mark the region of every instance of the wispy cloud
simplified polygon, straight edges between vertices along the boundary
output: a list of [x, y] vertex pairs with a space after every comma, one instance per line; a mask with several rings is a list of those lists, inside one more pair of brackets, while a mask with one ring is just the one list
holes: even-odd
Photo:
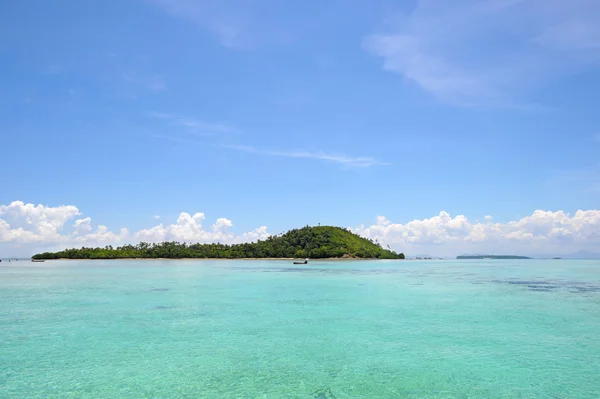
[[122, 77], [124, 81], [132, 85], [144, 90], [153, 91], [162, 91], [167, 89], [167, 86], [162, 76], [158, 74], [148, 73], [141, 73], [135, 70], [131, 70], [122, 72]]
[[[236, 50], [249, 50], [267, 46], [291, 45], [313, 29], [307, 29], [307, 23], [312, 26], [315, 20], [306, 21], [295, 13], [290, 13], [288, 2], [282, 1], [196, 0], [144, 0], [149, 4], [162, 11], [167, 15], [195, 25], [200, 29], [207, 32], [217, 40], [223, 47]], [[322, 9], [329, 9], [329, 6], [320, 6], [318, 1], [308, 6], [315, 8], [315, 13]]]
[[251, 153], [292, 158], [307, 158], [327, 161], [351, 167], [357, 167], [362, 168], [376, 166], [382, 166], [389, 165], [389, 163], [383, 162], [371, 157], [354, 157], [338, 154], [334, 154], [322, 152], [294, 151], [281, 151], [257, 148], [256, 147], [240, 145], [227, 145], [226, 148]]
[[231, 4], [225, 4], [228, 2], [204, 0], [146, 0], [146, 1], [159, 7], [170, 15], [190, 21], [199, 25], [206, 29], [216, 36], [223, 46], [231, 48], [241, 48], [247, 46], [248, 36], [248, 30], [243, 28], [247, 23], [243, 9], [239, 3]]
[[[171, 113], [155, 112], [150, 112], [147, 116], [157, 119], [166, 121], [171, 124], [185, 129], [184, 133], [192, 132], [194, 135], [184, 134], [180, 131], [170, 135], [160, 134], [151, 134], [152, 137], [171, 141], [181, 144], [197, 144], [201, 142], [198, 136], [212, 136], [216, 134], [223, 134], [238, 133], [239, 131], [225, 124], [217, 123], [209, 123]], [[260, 148], [252, 146], [233, 144], [220, 144], [214, 141], [213, 145], [223, 148], [250, 153], [289, 158], [305, 158], [326, 161], [350, 167], [365, 168], [375, 166], [384, 166], [389, 164], [370, 157], [354, 157], [341, 154], [331, 153], [320, 151], [311, 152], [299, 150], [289, 151], [284, 151]]]
[[238, 133], [237, 129], [222, 123], [209, 123], [192, 118], [169, 113], [157, 112], [150, 112], [148, 115], [149, 117], [166, 121], [174, 125], [185, 128], [196, 133], [204, 135], [219, 133]]
[[386, 33], [371, 35], [364, 40], [368, 50], [384, 59], [384, 69], [402, 75], [442, 101], [465, 106], [495, 105], [502, 106], [512, 103], [525, 92], [549, 80], [600, 62], [600, 2], [592, 0], [575, 0], [568, 2], [561, 0], [466, 0], [458, 2], [449, 2], [445, 0], [418, 0], [414, 11], [393, 22]]
[[148, 136], [153, 137], [159, 139], [171, 141], [180, 144], [198, 144], [198, 141], [182, 137], [178, 135], [171, 135], [155, 134], [151, 134]]
[[63, 73], [67, 70], [62, 66], [57, 64], [49, 64], [45, 66], [44, 65], [42, 72], [46, 75], [58, 75]]

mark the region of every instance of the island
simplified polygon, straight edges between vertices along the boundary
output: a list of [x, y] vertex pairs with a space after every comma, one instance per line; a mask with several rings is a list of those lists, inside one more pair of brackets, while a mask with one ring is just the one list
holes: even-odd
[[499, 259], [532, 259], [529, 257], [524, 256], [508, 255], [464, 255], [460, 256], [457, 256], [457, 259], [494, 259], [498, 260]]
[[303, 228], [291, 230], [283, 234], [271, 236], [266, 239], [253, 242], [228, 245], [219, 243], [204, 244], [171, 242], [151, 243], [142, 242], [136, 245], [126, 245], [115, 248], [111, 246], [92, 248], [67, 249], [59, 252], [47, 252], [34, 255], [31, 259], [120, 259], [133, 258], [140, 259], [163, 258], [173, 259], [194, 258], [237, 259], [280, 258], [310, 258], [314, 259], [333, 258], [356, 259], [405, 259], [404, 254], [395, 252], [390, 249], [385, 249], [378, 243], [355, 234], [347, 229], [331, 226], [307, 226]]

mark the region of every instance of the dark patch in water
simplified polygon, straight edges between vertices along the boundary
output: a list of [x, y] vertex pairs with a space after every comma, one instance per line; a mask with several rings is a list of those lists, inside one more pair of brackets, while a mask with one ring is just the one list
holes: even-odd
[[536, 289], [540, 290], [544, 290], [548, 291], [559, 288], [559, 286], [555, 285], [543, 284], [545, 285], [528, 285], [528, 288], [535, 290]]
[[398, 274], [405, 273], [405, 271], [398, 269], [373, 269], [369, 270], [361, 269], [352, 269], [318, 268], [309, 266], [307, 267], [284, 267], [286, 268], [278, 267], [227, 267], [231, 270], [238, 270], [250, 272], [282, 273], [302, 273], [306, 272], [311, 273], [317, 273], [336, 274], [345, 275], [349, 274], [354, 275], [370, 275], [393, 274]]
[[600, 287], [596, 286], [574, 286], [569, 288], [571, 288], [571, 291], [569, 292], [578, 293], [596, 292], [600, 292]]
[[312, 393], [311, 392], [311, 396], [315, 399], [333, 399], [337, 398], [333, 394], [330, 388], [322, 388], [324, 389], [319, 389]]
[[545, 281], [538, 281], [518, 280], [510, 280], [505, 282], [509, 283], [507, 284], [522, 285], [529, 285], [527, 286], [534, 285], [546, 285], [550, 284], [549, 282]]
[[170, 290], [167, 288], [154, 288], [150, 290], [152, 291], [150, 292], [165, 292]]
[[526, 286], [530, 291], [549, 292], [559, 289], [564, 289], [571, 293], [600, 293], [600, 286], [591, 284], [586, 282], [572, 281], [564, 281], [556, 280], [552, 281], [538, 280], [493, 280], [490, 282], [513, 285]]
[[159, 305], [152, 308], [155, 310], [166, 310], [175, 308], [175, 306]]

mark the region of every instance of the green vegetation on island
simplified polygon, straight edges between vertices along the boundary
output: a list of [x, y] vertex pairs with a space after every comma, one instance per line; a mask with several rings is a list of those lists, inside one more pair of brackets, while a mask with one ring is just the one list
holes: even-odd
[[265, 240], [260, 240], [256, 242], [229, 245], [217, 243], [213, 244], [191, 244], [175, 242], [151, 243], [142, 242], [137, 245], [126, 245], [115, 248], [108, 246], [101, 248], [92, 248], [68, 249], [57, 252], [47, 252], [34, 255], [32, 259], [112, 259], [135, 258], [221, 258], [228, 259], [251, 258], [317, 258], [404, 259], [404, 254], [382, 248], [380, 244], [368, 239], [359, 236], [343, 228], [329, 226], [307, 227], [291, 230], [281, 235], [271, 236]]
[[505, 259], [503, 260], [510, 259], [532, 259], [529, 257], [524, 256], [508, 255], [465, 255], [461, 256], [457, 256], [457, 259], [494, 259], [498, 260]]

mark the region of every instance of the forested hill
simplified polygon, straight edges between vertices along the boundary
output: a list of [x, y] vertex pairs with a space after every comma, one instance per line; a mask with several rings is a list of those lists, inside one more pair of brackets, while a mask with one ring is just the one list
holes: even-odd
[[90, 248], [70, 249], [52, 253], [48, 252], [34, 255], [33, 259], [108, 259], [131, 258], [226, 258], [230, 259], [243, 258], [335, 258], [349, 257], [353, 258], [404, 259], [404, 254], [399, 254], [383, 248], [377, 243], [359, 236], [343, 228], [329, 226], [307, 227], [291, 230], [284, 234], [270, 237], [266, 240], [248, 243], [230, 245], [222, 244], [190, 244], [174, 242], [168, 242], [153, 244], [143, 242], [137, 245], [127, 245], [116, 248], [109, 246], [102, 248]]

